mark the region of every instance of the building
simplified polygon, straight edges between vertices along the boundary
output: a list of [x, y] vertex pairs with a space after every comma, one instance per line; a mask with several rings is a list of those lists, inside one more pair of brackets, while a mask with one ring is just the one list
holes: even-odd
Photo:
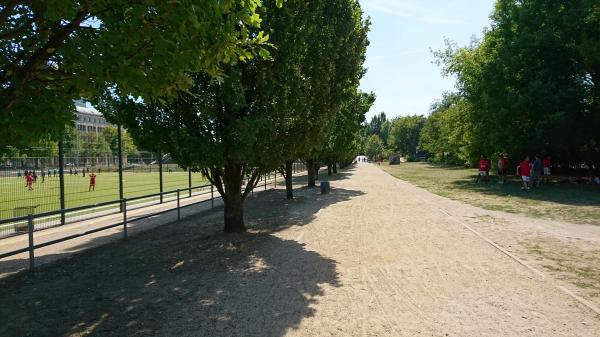
[[104, 117], [99, 111], [92, 107], [87, 105], [83, 100], [75, 100], [76, 116], [76, 120], [75, 122], [77, 130], [83, 132], [93, 132], [98, 134], [105, 128], [109, 125], [109, 124]]

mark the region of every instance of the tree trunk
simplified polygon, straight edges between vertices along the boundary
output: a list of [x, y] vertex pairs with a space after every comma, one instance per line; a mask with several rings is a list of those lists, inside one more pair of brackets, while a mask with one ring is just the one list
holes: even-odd
[[316, 172], [315, 167], [316, 169], [315, 161], [311, 159], [310, 159], [308, 160], [307, 160], [308, 180], [308, 187], [315, 187], [316, 185]]
[[238, 233], [245, 232], [246, 228], [244, 222], [244, 208], [242, 195], [240, 190], [240, 193], [234, 194], [229, 194], [223, 198], [224, 204], [224, 233]]
[[289, 201], [293, 199], [293, 186], [292, 182], [293, 174], [293, 161], [286, 161], [285, 166], [285, 173], [286, 193], [286, 197]]
[[243, 170], [240, 165], [226, 165], [223, 174], [224, 196], [223, 194], [224, 210], [224, 233], [237, 233], [246, 231], [244, 220], [244, 197], [242, 193], [242, 188]]
[[333, 173], [336, 174], [338, 173], [338, 170], [337, 163], [334, 163], [333, 166]]
[[328, 176], [331, 176], [332, 174], [332, 166], [331, 164], [327, 166], [328, 172]]

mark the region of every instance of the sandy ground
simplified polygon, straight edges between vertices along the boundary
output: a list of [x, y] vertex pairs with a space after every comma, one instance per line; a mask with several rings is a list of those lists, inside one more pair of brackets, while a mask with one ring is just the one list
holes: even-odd
[[[593, 257], [600, 240], [600, 228], [551, 222], [486, 211], [442, 198], [392, 177], [372, 165], [360, 165], [343, 174], [343, 178], [332, 182], [332, 194], [321, 196], [313, 189], [297, 189], [295, 201], [284, 201], [284, 190], [263, 192], [248, 200], [246, 211], [249, 234], [221, 235], [222, 213], [213, 210], [202, 216], [143, 233], [127, 242], [85, 252], [63, 264], [43, 267], [40, 276], [18, 275], [0, 284], [5, 295], [0, 292], [0, 300], [18, 309], [30, 292], [37, 293], [35, 306], [6, 318], [8, 335], [105, 336], [372, 336], [583, 336], [598, 337], [600, 329], [600, 316], [566, 292], [571, 292], [594, 306], [597, 302], [593, 296], [566, 278], [564, 272], [548, 273], [544, 268], [545, 250], [581, 251]], [[504, 248], [503, 252], [464, 226], [470, 227]], [[66, 304], [57, 315], [56, 302]], [[583, 261], [575, 252], [572, 260]], [[60, 294], [56, 289], [70, 289]]]
[[[349, 173], [347, 178], [333, 183], [333, 194], [313, 201], [331, 204], [318, 211], [310, 222], [278, 232], [273, 235], [284, 242], [300, 243], [305, 252], [301, 255], [294, 249], [273, 249], [262, 252], [252, 267], [261, 271], [259, 281], [237, 279], [220, 280], [224, 289], [253, 286], [240, 294], [221, 293], [216, 300], [209, 292], [205, 301], [201, 299], [184, 312], [174, 313], [157, 335], [210, 336], [501, 336], [598, 336], [600, 329], [600, 317], [591, 310], [556, 288], [554, 279], [542, 277], [514, 260], [457, 223], [456, 218], [478, 224], [481, 209], [467, 207], [438, 197], [392, 177], [372, 165], [362, 165]], [[314, 205], [309, 196], [301, 196], [290, 214], [310, 214]], [[300, 315], [295, 301], [305, 302], [306, 307]], [[254, 304], [251, 314], [242, 312], [250, 303]], [[532, 231], [544, 225], [528, 222]], [[450, 212], [450, 216], [440, 211], [440, 207]]]

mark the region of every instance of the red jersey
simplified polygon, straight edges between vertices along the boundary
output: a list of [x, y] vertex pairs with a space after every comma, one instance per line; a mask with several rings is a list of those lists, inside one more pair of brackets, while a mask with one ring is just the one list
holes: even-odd
[[532, 166], [531, 162], [526, 161], [522, 161], [519, 165], [519, 169], [520, 173], [518, 173], [522, 176], [530, 176], [530, 174]]
[[544, 158], [542, 162], [543, 166], [543, 167], [547, 168], [545, 167], [550, 167], [551, 165], [551, 159], [547, 157], [545, 158]]
[[90, 185], [95, 185], [96, 181], [96, 176], [95, 174], [91, 174], [90, 176], [89, 174], [90, 180]]
[[501, 168], [506, 169], [509, 167], [509, 162], [507, 158], [502, 158], [502, 163], [503, 167]]
[[483, 159], [479, 161], [479, 170], [482, 171], [487, 171], [489, 167], [489, 163], [488, 160], [484, 159]]
[[29, 185], [30, 184], [33, 182], [33, 176], [31, 175], [27, 175], [26, 177], [26, 181]]

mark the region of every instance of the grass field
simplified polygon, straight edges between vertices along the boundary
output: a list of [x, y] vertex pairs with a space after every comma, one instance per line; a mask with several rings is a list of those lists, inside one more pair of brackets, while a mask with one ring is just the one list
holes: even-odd
[[[59, 196], [59, 177], [46, 177], [44, 182], [39, 176], [34, 186], [34, 191], [29, 191], [26, 186], [24, 178], [10, 177], [1, 177], [0, 182], [0, 219], [9, 218], [15, 216], [14, 209], [18, 207], [35, 206], [35, 213], [39, 213], [59, 209], [60, 205]], [[89, 177], [70, 175], [65, 175], [65, 192], [67, 208], [117, 200], [119, 195], [118, 173], [98, 173], [96, 180], [96, 191], [88, 191], [89, 185]], [[158, 172], [148, 173], [133, 173], [125, 172], [124, 177], [124, 196], [127, 198], [160, 192]], [[188, 187], [188, 172], [164, 172], [163, 177], [163, 190], [167, 191]], [[207, 183], [199, 173], [192, 173], [192, 187]]]
[[383, 169], [395, 177], [405, 180], [439, 195], [487, 209], [524, 214], [530, 216], [561, 220], [576, 223], [582, 223], [600, 225], [600, 187], [587, 184], [580, 184], [552, 182], [527, 192], [520, 190], [520, 181], [513, 177], [505, 184], [497, 184], [497, 176], [492, 176], [489, 183], [481, 182], [477, 184], [474, 181], [477, 171], [473, 169], [437, 166], [424, 163], [403, 163], [397, 166], [381, 165]]

